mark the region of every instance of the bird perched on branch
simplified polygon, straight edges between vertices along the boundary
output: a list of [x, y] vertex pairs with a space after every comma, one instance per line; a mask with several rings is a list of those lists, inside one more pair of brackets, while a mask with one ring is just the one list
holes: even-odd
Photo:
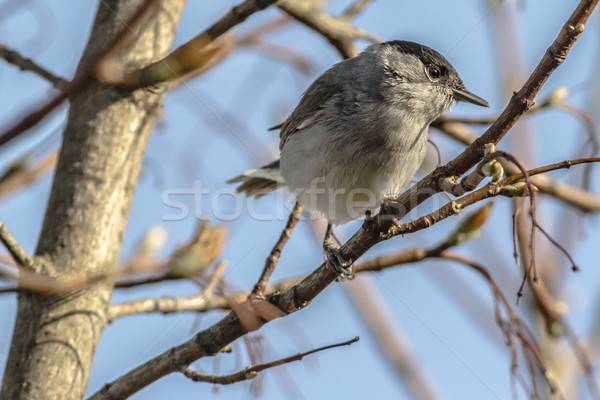
[[279, 126], [280, 132], [280, 159], [260, 168], [249, 170], [227, 182], [241, 184], [236, 191], [259, 197], [284, 186], [294, 193], [298, 202], [308, 209], [321, 213], [329, 222], [323, 246], [327, 256], [328, 263], [341, 273], [350, 273], [348, 263], [340, 257], [339, 248], [330, 237], [332, 224], [340, 224], [362, 217], [367, 210], [376, 211], [386, 198], [399, 196], [419, 168], [425, 154], [428, 129], [431, 122], [450, 107], [453, 102], [468, 102], [479, 106], [490, 107], [486, 101], [467, 90], [457, 72], [443, 56], [431, 48], [409, 41], [391, 41], [372, 45], [356, 57], [337, 63], [311, 84], [290, 116]]

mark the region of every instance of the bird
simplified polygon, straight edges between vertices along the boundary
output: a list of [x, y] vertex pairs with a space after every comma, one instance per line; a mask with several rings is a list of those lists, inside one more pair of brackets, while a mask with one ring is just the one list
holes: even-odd
[[339, 225], [364, 216], [367, 211], [375, 212], [385, 200], [400, 195], [417, 171], [425, 156], [429, 125], [455, 102], [465, 102], [484, 107], [490, 107], [487, 101], [467, 90], [459, 75], [447, 59], [432, 48], [410, 41], [394, 40], [370, 45], [358, 55], [335, 64], [316, 79], [306, 90], [294, 110], [283, 123], [273, 128], [280, 130], [280, 158], [260, 168], [248, 170], [226, 182], [240, 184], [236, 190], [249, 196], [259, 197], [286, 186], [301, 205], [324, 216], [328, 222], [323, 247], [328, 264], [341, 274], [351, 274], [350, 265], [340, 256], [339, 247], [331, 238], [332, 225]]

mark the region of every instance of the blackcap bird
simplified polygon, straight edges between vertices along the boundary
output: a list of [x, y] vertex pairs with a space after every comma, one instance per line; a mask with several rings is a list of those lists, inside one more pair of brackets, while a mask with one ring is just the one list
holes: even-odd
[[387, 197], [396, 197], [403, 191], [419, 167], [425, 154], [429, 124], [456, 102], [468, 102], [479, 106], [490, 107], [487, 102], [467, 90], [458, 74], [446, 58], [431, 48], [409, 41], [391, 41], [371, 45], [358, 56], [335, 64], [311, 84], [290, 116], [280, 126], [280, 159], [260, 168], [249, 170], [227, 182], [241, 184], [236, 190], [251, 196], [260, 196], [285, 186], [295, 194], [298, 202], [308, 209], [321, 213], [329, 222], [324, 245], [328, 261], [339, 272], [348, 273], [347, 264], [342, 260], [330, 235], [331, 224], [340, 224], [362, 217], [368, 209], [375, 212]]

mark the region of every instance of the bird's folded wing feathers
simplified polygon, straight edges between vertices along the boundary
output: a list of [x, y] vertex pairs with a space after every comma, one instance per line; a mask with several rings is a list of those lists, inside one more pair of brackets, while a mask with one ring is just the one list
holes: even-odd
[[[334, 96], [343, 90], [343, 78], [340, 74], [341, 68], [332, 68], [321, 75], [304, 93], [298, 105], [291, 114], [281, 126], [280, 135], [280, 150], [290, 135], [317, 122], [322, 114], [321, 111], [326, 103]], [[345, 60], [344, 62], [348, 62], [352, 60]]]

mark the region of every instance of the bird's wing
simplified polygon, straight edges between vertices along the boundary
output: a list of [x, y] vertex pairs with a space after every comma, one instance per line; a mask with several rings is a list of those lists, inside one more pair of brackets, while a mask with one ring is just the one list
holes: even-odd
[[[341, 74], [342, 69], [338, 67], [340, 63], [338, 63], [315, 80], [304, 93], [299, 103], [290, 116], [281, 124], [280, 137], [280, 150], [289, 137], [296, 132], [305, 128], [317, 122], [322, 115], [322, 111], [326, 103], [334, 96], [343, 90], [343, 78]], [[348, 62], [348, 60], [342, 62]]]

